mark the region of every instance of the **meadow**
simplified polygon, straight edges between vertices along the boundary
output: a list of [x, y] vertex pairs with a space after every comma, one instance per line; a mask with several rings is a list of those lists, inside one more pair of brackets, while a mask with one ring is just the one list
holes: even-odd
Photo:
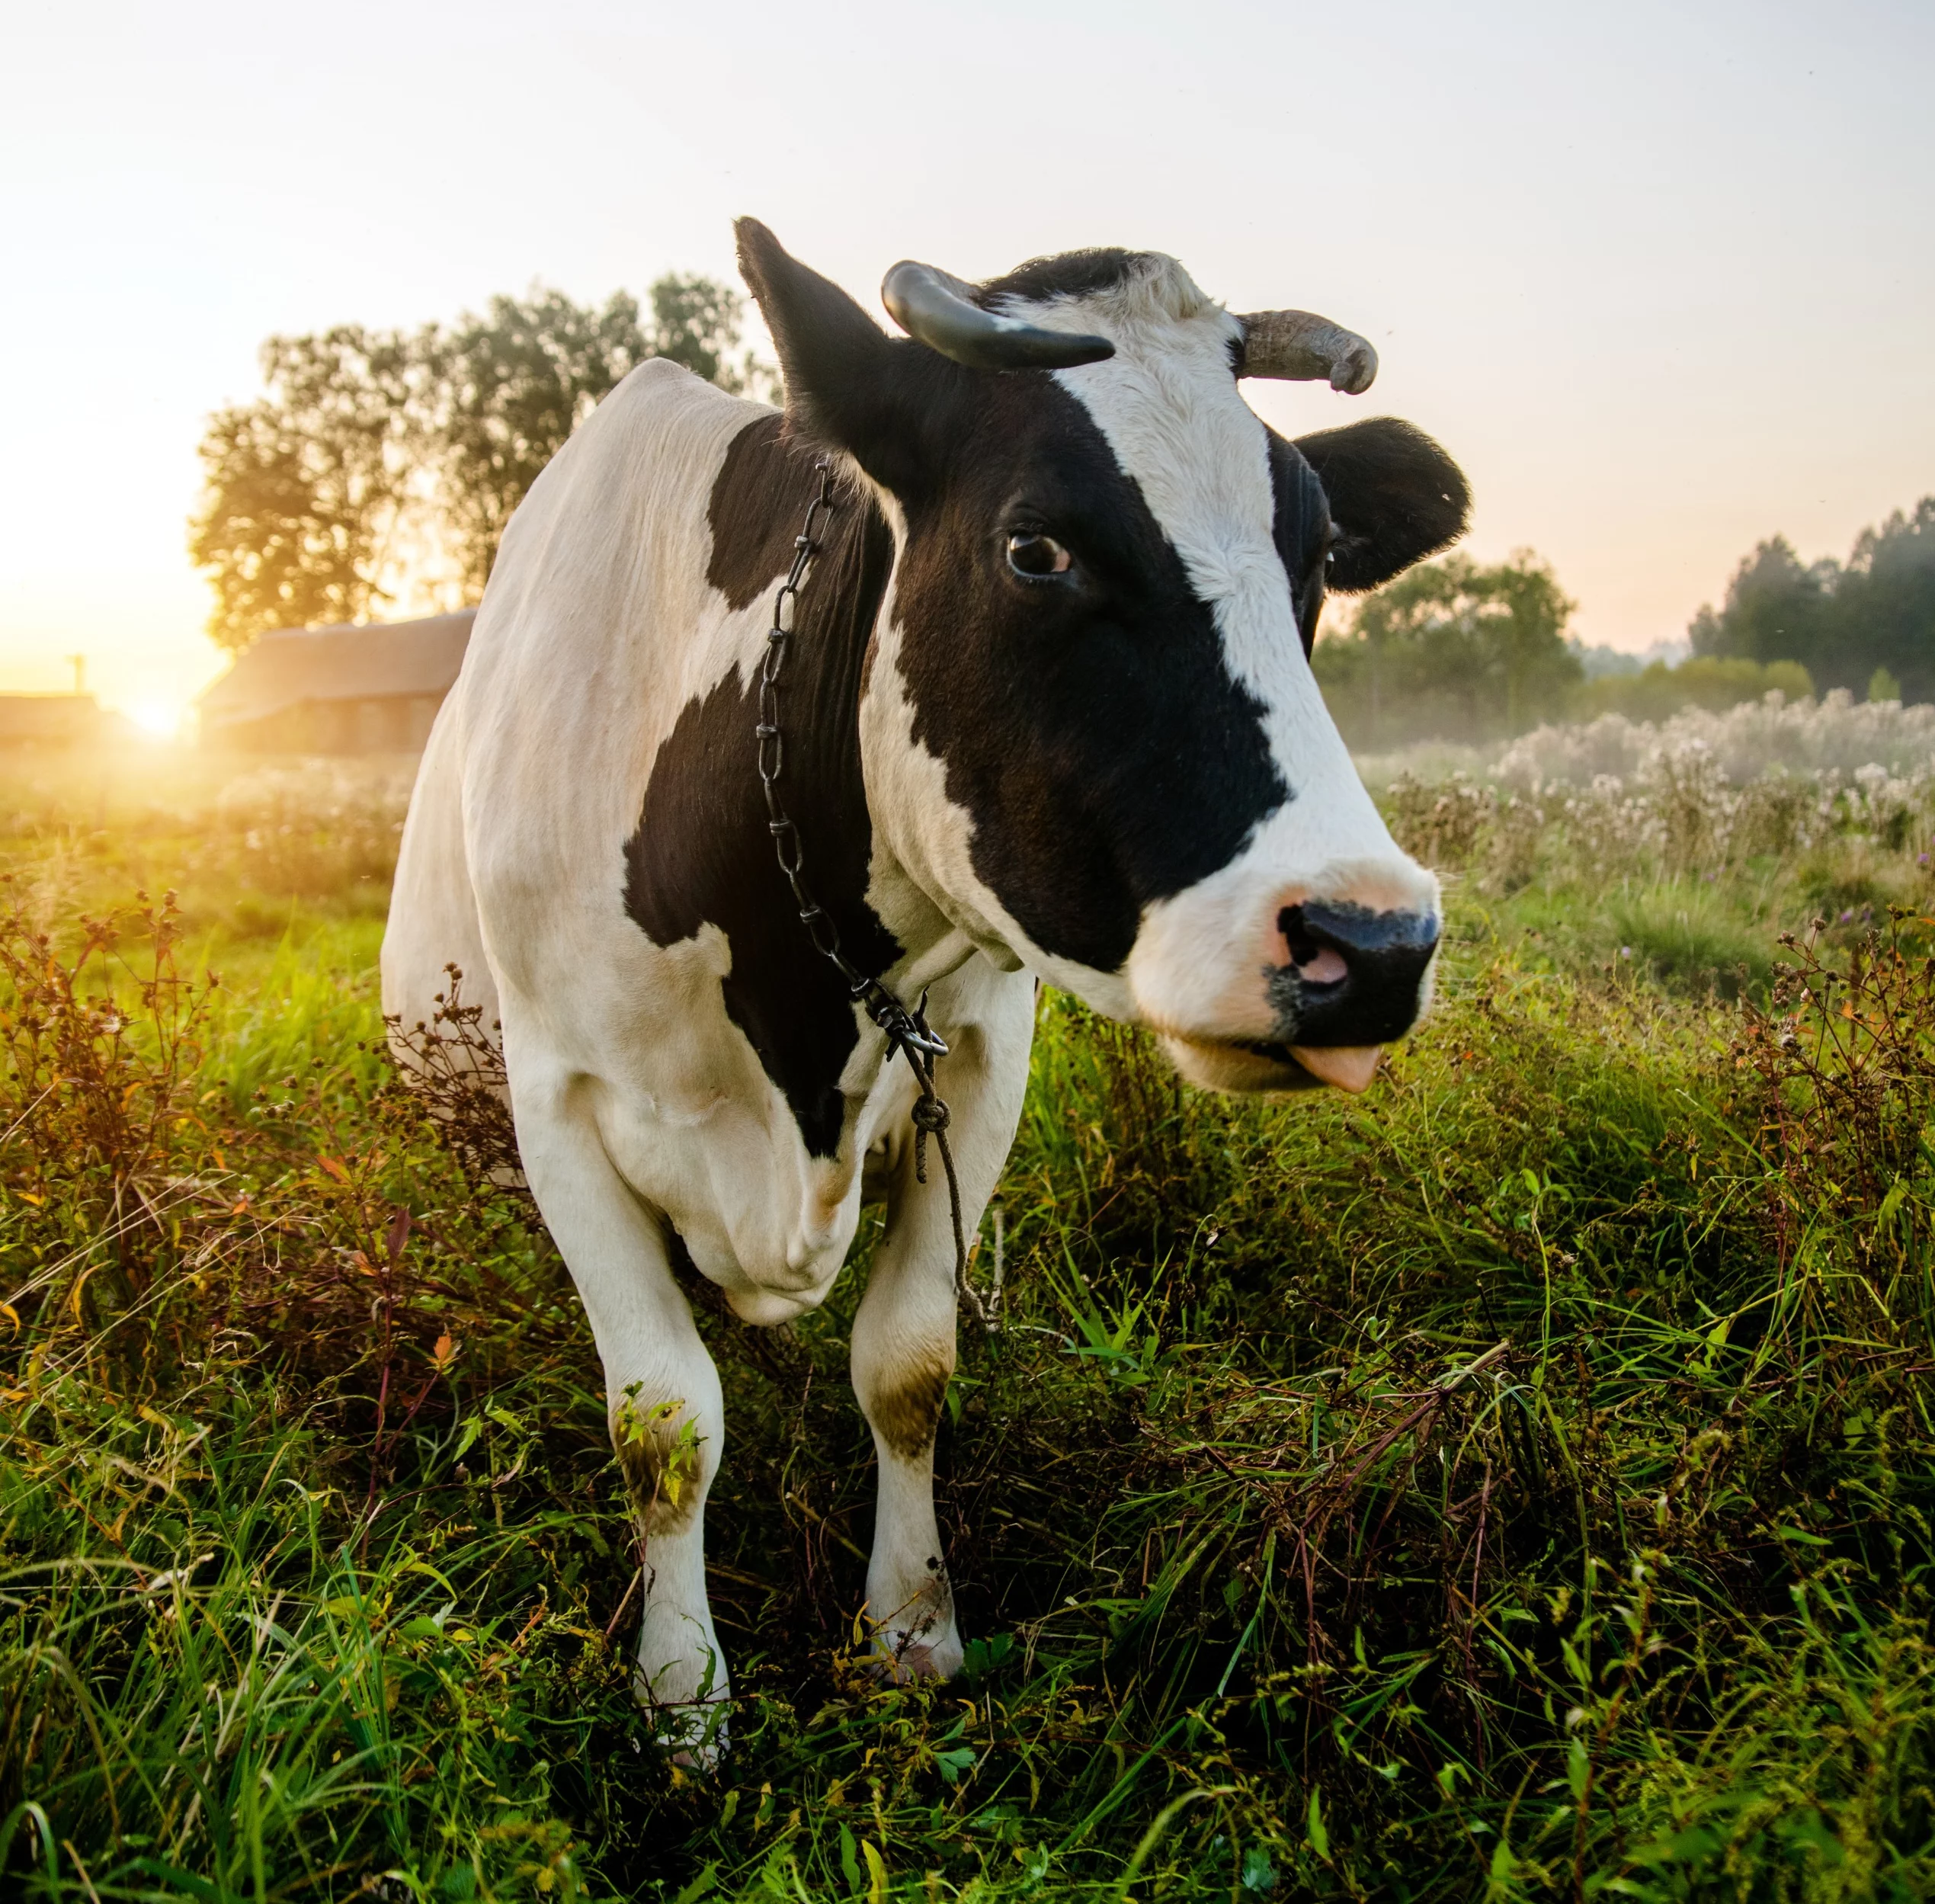
[[873, 1461], [844, 1354], [873, 1220], [830, 1307], [786, 1332], [751, 1332], [694, 1301], [731, 1400], [726, 1460], [708, 1514], [713, 1603], [735, 1675], [732, 1752], [713, 1774], [671, 1762], [629, 1694], [638, 1566], [588, 1329], [535, 1213], [391, 1078], [373, 977], [402, 781], [310, 766], [218, 778], [135, 766], [0, 784], [0, 1882], [33, 1899], [1917, 1899], [1935, 1893], [1935, 713], [1840, 700], [1534, 734], [1496, 758], [1370, 764], [1398, 835], [1445, 873], [1448, 928], [1436, 1011], [1361, 1098], [1232, 1102], [1180, 1085], [1141, 1037], [1044, 994], [1029, 1105], [1001, 1197], [1007, 1327], [963, 1340], [938, 1442], [940, 1509], [969, 1657], [954, 1684], [893, 1689], [869, 1675], [862, 1601]]

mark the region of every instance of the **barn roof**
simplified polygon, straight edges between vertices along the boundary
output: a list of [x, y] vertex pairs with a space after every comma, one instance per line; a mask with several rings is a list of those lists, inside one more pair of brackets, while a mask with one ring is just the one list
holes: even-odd
[[456, 681], [474, 619], [474, 609], [454, 614], [391, 624], [355, 624], [277, 631], [264, 636], [201, 696], [198, 704], [205, 729], [262, 720], [303, 703], [444, 694]]
[[0, 744], [24, 742], [65, 744], [94, 739], [101, 726], [101, 713], [92, 694], [0, 694]]

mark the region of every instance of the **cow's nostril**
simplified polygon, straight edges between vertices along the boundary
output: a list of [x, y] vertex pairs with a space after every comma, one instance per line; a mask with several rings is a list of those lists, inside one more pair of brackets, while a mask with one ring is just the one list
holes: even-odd
[[1286, 942], [1292, 963], [1299, 967], [1309, 964], [1316, 957], [1319, 948], [1305, 928], [1301, 906], [1286, 906], [1280, 909], [1277, 922], [1278, 934]]
[[1338, 985], [1350, 976], [1350, 966], [1341, 951], [1331, 944], [1323, 943], [1309, 930], [1301, 906], [1283, 907], [1278, 915], [1277, 928], [1287, 947], [1292, 966], [1302, 985], [1321, 986]]
[[1307, 986], [1327, 986], [1341, 982], [1348, 976], [1349, 967], [1341, 955], [1330, 947], [1309, 947], [1305, 956], [1298, 956], [1298, 949], [1293, 947], [1293, 960], [1300, 979]]

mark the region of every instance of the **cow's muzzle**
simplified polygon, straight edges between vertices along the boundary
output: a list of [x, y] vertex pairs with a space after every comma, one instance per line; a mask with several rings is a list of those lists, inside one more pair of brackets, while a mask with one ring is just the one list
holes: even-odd
[[1307, 1089], [1324, 1084], [1353, 1093], [1366, 1088], [1374, 1075], [1382, 1046], [1411, 1030], [1427, 1007], [1440, 928], [1435, 912], [1378, 909], [1344, 902], [1304, 898], [1280, 907], [1275, 921], [1276, 957], [1256, 976], [1273, 1025], [1261, 1036], [1207, 1037], [1165, 1029], [1165, 1043], [1185, 1076], [1209, 1088], [1244, 1092]]

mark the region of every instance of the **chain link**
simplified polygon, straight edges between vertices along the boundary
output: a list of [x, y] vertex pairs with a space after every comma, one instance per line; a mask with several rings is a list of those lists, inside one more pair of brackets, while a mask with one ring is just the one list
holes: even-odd
[[838, 970], [852, 998], [888, 1038], [889, 1060], [895, 1050], [905, 1056], [921, 1093], [912, 1111], [916, 1181], [926, 1183], [926, 1143], [931, 1135], [940, 1156], [949, 1191], [958, 1291], [990, 1335], [998, 1330], [1001, 1293], [998, 1284], [985, 1301], [970, 1282], [958, 1178], [946, 1134], [950, 1113], [935, 1088], [934, 1066], [949, 1047], [925, 1021], [925, 998], [911, 1011], [876, 977], [863, 973], [844, 954], [836, 921], [815, 901], [805, 875], [803, 841], [779, 790], [785, 767], [784, 737], [780, 721], [780, 690], [796, 628], [799, 595], [815, 555], [820, 550], [822, 521], [835, 512], [831, 460], [822, 457], [815, 463], [819, 488], [809, 503], [787, 574], [777, 588], [758, 685], [758, 765], [777, 864], [790, 887], [798, 915], [815, 950]]

